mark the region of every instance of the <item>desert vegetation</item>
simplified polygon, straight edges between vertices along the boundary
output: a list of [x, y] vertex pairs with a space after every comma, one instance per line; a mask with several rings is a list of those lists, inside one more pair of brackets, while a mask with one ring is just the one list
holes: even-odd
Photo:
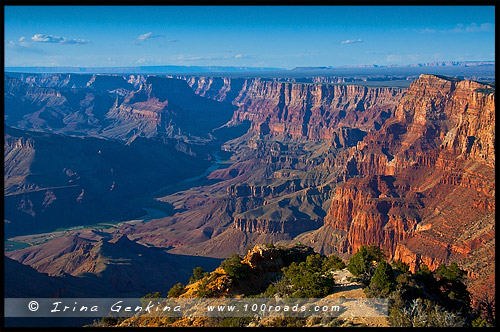
[[[337, 287], [334, 275], [336, 271], [348, 271], [351, 276], [349, 281], [353, 284], [359, 285], [365, 298], [383, 298], [388, 300], [389, 314], [386, 318], [387, 327], [466, 327], [493, 326], [493, 320], [483, 313], [473, 310], [470, 304], [470, 295], [465, 285], [466, 274], [458, 264], [441, 265], [433, 272], [425, 265], [421, 265], [415, 272], [410, 271], [409, 265], [398, 260], [389, 262], [384, 251], [376, 245], [363, 246], [346, 262], [335, 255], [326, 256], [316, 253], [302, 245], [284, 247], [268, 243], [251, 249], [245, 257], [234, 254], [223, 261], [214, 272], [206, 272], [200, 267], [195, 268], [188, 284], [177, 283], [168, 292], [168, 298], [216, 297], [267, 298], [324, 298], [339, 295], [343, 298], [342, 288]], [[147, 322], [155, 322], [159, 324], [154, 326], [202, 326], [235, 327], [256, 326], [291, 327], [314, 326], [370, 326], [369, 322], [357, 325], [345, 318], [312, 316], [310, 317], [279, 317], [269, 320], [245, 317], [207, 318], [188, 322], [178, 318], [170, 317], [162, 323], [160, 318], [149, 317]], [[102, 325], [141, 326], [144, 317], [135, 317], [125, 320], [106, 317], [97, 325]], [[274, 278], [268, 278], [266, 269], [272, 270], [277, 268], [269, 262], [281, 260], [284, 264]], [[255, 278], [261, 278], [263, 292], [248, 285], [255, 285]], [[149, 294], [144, 298], [159, 297], [157, 294]]]

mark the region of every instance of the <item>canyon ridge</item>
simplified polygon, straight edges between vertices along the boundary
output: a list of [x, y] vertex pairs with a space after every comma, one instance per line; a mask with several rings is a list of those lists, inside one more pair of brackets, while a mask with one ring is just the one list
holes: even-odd
[[[6, 261], [11, 269], [28, 280], [40, 280], [49, 294], [77, 295], [92, 284], [97, 294], [138, 294], [155, 291], [165, 292], [176, 283], [187, 279], [195, 266], [213, 269], [223, 259], [234, 253], [244, 255], [257, 243], [291, 244], [299, 242], [322, 254], [334, 254], [346, 260], [362, 246], [374, 244], [385, 250], [388, 259], [404, 261], [413, 272], [425, 264], [433, 271], [441, 264], [458, 263], [467, 273], [467, 285], [476, 306], [495, 299], [495, 89], [493, 84], [429, 74], [419, 75], [408, 87], [355, 85], [313, 76], [309, 81], [217, 76], [89, 74], [4, 74], [5, 121], [4, 153]], [[12, 294], [20, 296], [29, 289], [12, 289]], [[148, 277], [138, 277], [140, 271], [147, 271]]]

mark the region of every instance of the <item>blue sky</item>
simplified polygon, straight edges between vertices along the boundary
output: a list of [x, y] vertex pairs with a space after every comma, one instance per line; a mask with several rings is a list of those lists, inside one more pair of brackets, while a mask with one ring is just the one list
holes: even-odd
[[193, 65], [277, 67], [290, 69], [299, 66], [320, 66], [408, 64], [441, 61], [465, 61], [494, 60], [495, 32], [495, 19], [493, 6], [291, 6], [97, 6], [5, 6], [4, 31], [5, 66], [126, 66], [149, 65]]

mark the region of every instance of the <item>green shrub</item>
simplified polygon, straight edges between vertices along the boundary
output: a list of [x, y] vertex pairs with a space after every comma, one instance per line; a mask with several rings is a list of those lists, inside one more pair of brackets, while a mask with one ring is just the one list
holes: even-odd
[[194, 283], [199, 280], [203, 278], [206, 272], [205, 271], [202, 267], [197, 267], [193, 269], [193, 275], [190, 277], [189, 282], [190, 284]]
[[176, 298], [178, 297], [185, 292], [185, 286], [181, 283], [180, 282], [171, 287], [167, 294], [168, 298]]
[[318, 254], [311, 254], [313, 255], [308, 255], [306, 258], [305, 267], [308, 271], [315, 272], [321, 272], [323, 267], [323, 259], [322, 255]]
[[241, 279], [246, 277], [248, 276], [250, 271], [250, 267], [246, 264], [241, 263], [241, 257], [236, 254], [233, 254], [227, 259], [221, 263], [221, 266], [228, 275], [237, 279]]
[[317, 254], [307, 256], [306, 262], [297, 263], [293, 262], [287, 267], [283, 267], [283, 277], [279, 281], [274, 283], [269, 286], [264, 294], [268, 296], [272, 296], [276, 295], [284, 297], [299, 298], [318, 298], [323, 297], [329, 294], [333, 291], [334, 283], [333, 277], [329, 275], [324, 275], [322, 268], [324, 263], [323, 258]]
[[409, 272], [410, 268], [409, 264], [405, 263], [400, 260], [397, 260], [392, 263], [393, 269], [401, 273], [404, 273]]
[[432, 275], [432, 273], [427, 265], [423, 264], [416, 270], [415, 275], [416, 278], [422, 281], [428, 281], [432, 279], [434, 279]]
[[441, 264], [435, 272], [437, 279], [437, 284], [442, 295], [443, 304], [448, 308], [452, 310], [457, 310], [465, 312], [470, 310], [470, 296], [464, 281], [465, 271], [459, 268], [459, 267], [456, 263], [452, 263], [448, 266]]
[[215, 295], [214, 291], [208, 288], [208, 284], [210, 283], [210, 279], [208, 278], [203, 278], [198, 286], [196, 293], [196, 297], [201, 298], [209, 298], [214, 296]]
[[357, 252], [350, 258], [347, 267], [348, 269], [354, 276], [359, 277], [365, 282], [369, 282], [369, 280], [373, 274], [375, 269], [374, 263], [379, 262], [385, 261], [385, 255], [383, 251], [378, 247], [373, 244], [369, 246], [361, 246]]
[[340, 270], [345, 268], [346, 266], [342, 259], [334, 255], [331, 255], [324, 259], [323, 266], [323, 271], [336, 270]]
[[147, 306], [151, 299], [157, 299], [161, 298], [161, 294], [160, 292], [156, 292], [154, 293], [149, 293], [145, 295], [145, 296], [140, 299], [140, 301], [143, 307]]
[[440, 265], [436, 271], [436, 275], [440, 278], [438, 279], [445, 280], [451, 282], [459, 281], [463, 281], [463, 278], [466, 274], [464, 270], [460, 269], [457, 263], [452, 263], [448, 266], [447, 266], [443, 264]]
[[[400, 266], [394, 270], [398, 273], [396, 280], [396, 289], [390, 294], [389, 319], [391, 326], [415, 327], [426, 326], [440, 327], [459, 326], [481, 324], [480, 320], [473, 321], [476, 316], [471, 313], [469, 294], [464, 283], [465, 272], [459, 268], [457, 264], [453, 263], [448, 266], [442, 265], [432, 273], [426, 265], [422, 265], [413, 275], [410, 271], [403, 272], [405, 268]], [[375, 273], [371, 281], [377, 278]]]
[[396, 280], [392, 268], [390, 264], [382, 260], [378, 265], [372, 277], [369, 285], [367, 289], [368, 294], [373, 297], [382, 297], [387, 298], [391, 292], [395, 290], [396, 286]]

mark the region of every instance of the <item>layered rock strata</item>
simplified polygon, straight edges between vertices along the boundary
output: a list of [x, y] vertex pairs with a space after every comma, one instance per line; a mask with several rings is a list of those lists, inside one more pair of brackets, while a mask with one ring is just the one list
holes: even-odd
[[188, 84], [199, 94], [221, 101], [229, 101], [238, 107], [233, 116], [234, 121], [250, 120], [254, 131], [262, 134], [283, 135], [290, 138], [305, 138], [310, 140], [327, 139], [333, 138], [333, 131], [338, 127], [355, 127], [365, 131], [378, 129], [393, 112], [406, 89], [398, 88], [370, 88], [353, 85], [349, 86], [322, 84], [288, 83], [262, 79], [241, 79], [219, 78], [192, 77], [187, 79]]
[[[346, 182], [337, 187], [324, 222], [342, 237], [337, 249], [341, 253], [352, 254], [362, 245], [374, 243], [386, 249], [390, 258], [402, 260], [410, 264], [412, 271], [425, 264], [434, 270], [440, 264], [459, 260], [472, 276], [491, 273], [491, 258], [494, 254], [495, 178], [494, 174], [495, 160], [494, 148], [495, 132], [495, 95], [493, 87], [473, 81], [464, 81], [429, 75], [422, 75], [411, 86], [399, 103], [393, 118], [387, 120], [379, 131], [371, 132], [356, 146], [346, 151], [342, 158], [347, 161], [344, 173]], [[482, 259], [476, 256], [480, 251]]]

